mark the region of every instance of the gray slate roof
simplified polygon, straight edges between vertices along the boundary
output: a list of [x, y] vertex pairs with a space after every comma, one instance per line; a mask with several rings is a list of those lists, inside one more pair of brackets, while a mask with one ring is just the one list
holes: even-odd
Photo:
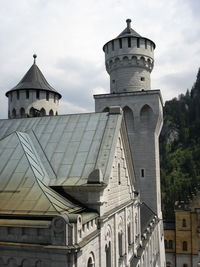
[[141, 217], [141, 233], [145, 233], [144, 232], [148, 226], [149, 224], [156, 215], [147, 205], [143, 202], [140, 207]]
[[101, 169], [104, 184], [108, 182], [114, 156], [115, 148], [121, 125], [122, 114], [94, 113], [89, 114], [83, 114], [42, 117], [6, 120], [0, 120], [0, 213], [8, 213], [55, 214], [58, 212], [72, 212], [82, 210], [80, 207], [63, 198], [48, 186], [79, 186], [86, 185], [91, 172], [96, 169]]
[[129, 29], [127, 26], [117, 37], [117, 38], [124, 37], [143, 37], [141, 35], [136, 32], [136, 31], [131, 28]]
[[7, 92], [6, 93], [6, 97], [12, 91], [20, 90], [25, 89], [32, 89], [43, 90], [52, 92], [56, 93], [59, 97], [59, 98], [63, 97], [52, 87], [51, 87], [38, 67], [35, 62], [17, 85]]

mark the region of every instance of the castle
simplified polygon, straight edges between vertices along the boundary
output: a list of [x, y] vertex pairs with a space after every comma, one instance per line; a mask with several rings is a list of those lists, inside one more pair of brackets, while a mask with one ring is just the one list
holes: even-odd
[[165, 261], [163, 227], [160, 195], [159, 150], [158, 140], [162, 125], [162, 98], [159, 90], [151, 90], [150, 76], [154, 63], [154, 42], [140, 35], [131, 28], [131, 20], [128, 18], [126, 27], [121, 34], [104, 45], [106, 70], [110, 76], [110, 94], [95, 95], [95, 113], [67, 115], [58, 115], [58, 106], [61, 95], [51, 87], [36, 64], [36, 55], [34, 55], [34, 63], [19, 83], [6, 93], [9, 102], [8, 113], [9, 120], [0, 120], [0, 266], [45, 266], [73, 267], [77, 266], [94, 267], [151, 267], [166, 267]]

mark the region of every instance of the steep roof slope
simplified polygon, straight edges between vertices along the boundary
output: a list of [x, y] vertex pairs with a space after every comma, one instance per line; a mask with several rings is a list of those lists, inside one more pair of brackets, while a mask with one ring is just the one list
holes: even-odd
[[38, 156], [28, 135], [20, 132], [15, 132], [0, 140], [0, 214], [39, 215], [53, 215], [81, 211], [82, 208], [65, 199], [50, 188], [48, 186], [49, 178]]
[[0, 120], [0, 139], [4, 138], [16, 131], [27, 134], [29, 139], [37, 153], [41, 162], [41, 164], [46, 172], [46, 183], [50, 185], [74, 186], [87, 184], [90, 173], [96, 169], [100, 169], [105, 183], [107, 182], [111, 166], [110, 163], [114, 156], [114, 152], [118, 134], [120, 130], [122, 118], [122, 114], [94, 113], [86, 114], [67, 115], [51, 117], [5, 120]]

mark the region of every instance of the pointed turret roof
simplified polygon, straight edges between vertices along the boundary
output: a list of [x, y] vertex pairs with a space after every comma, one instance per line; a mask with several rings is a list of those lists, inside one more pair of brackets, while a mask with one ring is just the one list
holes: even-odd
[[28, 71], [17, 85], [7, 92], [6, 91], [6, 96], [12, 91], [14, 91], [24, 89], [35, 89], [48, 91], [53, 92], [58, 94], [59, 98], [63, 97], [51, 86], [49, 84], [40, 70], [36, 64], [36, 55], [33, 55], [34, 61], [33, 65], [32, 65]]
[[118, 38], [123, 37], [142, 37], [141, 35], [136, 32], [136, 31], [131, 28], [131, 19], [128, 19], [126, 20], [127, 26], [120, 34], [120, 35], [117, 36]]

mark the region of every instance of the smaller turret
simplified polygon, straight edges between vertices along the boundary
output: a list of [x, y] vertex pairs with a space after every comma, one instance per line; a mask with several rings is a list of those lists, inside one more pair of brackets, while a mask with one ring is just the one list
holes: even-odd
[[9, 105], [8, 106], [8, 118], [13, 118], [34, 117], [49, 115], [52, 116], [58, 114], [58, 110], [59, 100], [62, 96], [52, 87], [49, 84], [36, 64], [37, 55], [33, 54], [34, 61], [31, 67], [19, 83], [13, 88], [6, 93], [6, 95], [8, 98]]
[[143, 37], [131, 28], [131, 19], [126, 19], [127, 26], [118, 37], [108, 42], [103, 46], [103, 50], [105, 53], [105, 59], [106, 69], [110, 77], [110, 87], [111, 93], [117, 93], [134, 91], [149, 90], [151, 89], [150, 74], [153, 68], [154, 62], [154, 55], [155, 43], [149, 39]]

